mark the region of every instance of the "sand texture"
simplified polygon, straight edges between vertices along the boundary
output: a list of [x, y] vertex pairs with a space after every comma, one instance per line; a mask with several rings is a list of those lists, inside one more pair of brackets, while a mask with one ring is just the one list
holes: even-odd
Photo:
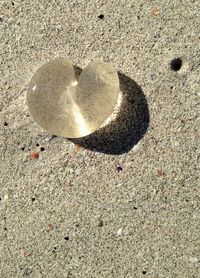
[[[141, 0], [112, 1], [82, 0], [0, 0], [0, 168], [0, 278], [16, 278], [20, 277], [43, 278], [138, 278], [142, 277], [155, 278], [200, 278], [200, 211], [199, 146], [200, 126], [199, 122], [200, 100], [200, 0], [163, 0], [159, 1]], [[31, 77], [40, 66], [57, 57], [69, 57], [77, 67], [84, 68], [92, 61], [101, 60], [112, 64], [119, 73], [122, 95], [122, 102], [116, 119], [87, 138], [73, 140], [52, 136], [40, 128], [33, 120], [28, 110], [26, 99], [26, 93]], [[174, 58], [180, 58], [183, 65], [169, 65]]]

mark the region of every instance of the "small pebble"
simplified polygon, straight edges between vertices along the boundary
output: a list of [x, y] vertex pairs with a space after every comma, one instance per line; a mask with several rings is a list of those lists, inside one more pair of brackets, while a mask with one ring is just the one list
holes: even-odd
[[31, 154], [31, 159], [35, 160], [39, 158], [39, 152], [33, 151]]
[[57, 31], [61, 31], [62, 30], [62, 26], [61, 25], [57, 25], [56, 28]]
[[115, 187], [121, 187], [125, 184], [121, 183], [119, 183], [115, 185], [117, 186]]
[[103, 13], [102, 15], [101, 13], [98, 17], [99, 19], [103, 19], [104, 17]]
[[75, 146], [78, 151], [82, 148], [84, 147], [80, 144], [75, 144]]
[[51, 230], [53, 229], [53, 226], [50, 222], [48, 225], [48, 229]]
[[49, 136], [44, 139], [46, 142], [47, 142], [51, 140], [51, 136], [50, 138]]
[[157, 172], [157, 176], [162, 177], [160, 176], [165, 176], [165, 172], [161, 171], [163, 170], [158, 170]]
[[103, 221], [101, 219], [98, 224], [98, 227], [103, 227]]
[[49, 135], [51, 136], [47, 136], [44, 140], [47, 142], [48, 142], [57, 137], [56, 135]]
[[135, 153], [139, 151], [140, 149], [140, 143], [139, 143], [132, 148], [132, 152]]
[[155, 8], [152, 9], [151, 12], [152, 15], [158, 15], [160, 13], [159, 9], [155, 7]]
[[190, 256], [189, 259], [191, 262], [196, 263], [199, 261], [197, 257], [194, 257]]
[[5, 83], [5, 89], [8, 90], [12, 87], [7, 83]]
[[120, 236], [122, 235], [123, 228], [121, 228], [117, 231], [117, 235]]

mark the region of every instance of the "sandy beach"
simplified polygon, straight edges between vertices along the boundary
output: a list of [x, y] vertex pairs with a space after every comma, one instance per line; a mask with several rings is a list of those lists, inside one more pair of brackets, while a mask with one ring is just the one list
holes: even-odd
[[[157, 278], [200, 278], [200, 201], [199, 157], [200, 66], [200, 2], [196, 0], [149, 1], [119, 0], [114, 1], [80, 0], [39, 0], [0, 0], [0, 117], [1, 121], [0, 140], [0, 278], [32, 277], [37, 278], [138, 278], [142, 277]], [[120, 112], [115, 121], [83, 139], [70, 140], [48, 134], [35, 123], [29, 112], [26, 99], [27, 88], [34, 73], [39, 67], [55, 57], [69, 57], [74, 65], [84, 69], [91, 61], [102, 60], [112, 64], [118, 72], [123, 98]]]

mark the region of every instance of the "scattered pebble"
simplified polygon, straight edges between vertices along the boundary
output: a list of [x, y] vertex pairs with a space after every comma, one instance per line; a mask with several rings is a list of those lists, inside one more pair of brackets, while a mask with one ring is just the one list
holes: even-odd
[[160, 176], [165, 176], [166, 175], [165, 172], [161, 171], [163, 170], [158, 170], [157, 172], [157, 176], [162, 177]]
[[5, 89], [8, 90], [12, 87], [6, 82], [5, 83]]
[[47, 142], [51, 140], [51, 137], [49, 136], [44, 139], [46, 142]]
[[157, 7], [155, 7], [151, 10], [151, 14], [154, 15], [159, 15], [160, 11]]
[[75, 144], [75, 146], [78, 152], [81, 148], [82, 148], [84, 147], [80, 144]]
[[123, 183], [120, 183], [116, 184], [116, 187], [122, 187], [123, 185]]
[[61, 25], [57, 25], [56, 28], [57, 31], [61, 31], [62, 30], [62, 26]]
[[75, 169], [73, 168], [68, 168], [65, 170], [68, 170], [70, 174], [74, 174], [75, 173]]
[[98, 224], [98, 227], [103, 227], [103, 221], [101, 219]]
[[78, 175], [77, 176], [81, 174], [82, 170], [78, 168], [79, 169], [75, 169], [74, 173], [76, 174], [74, 175]]
[[52, 251], [52, 253], [56, 254], [57, 252], [57, 247], [55, 246]]
[[197, 257], [194, 257], [190, 256], [189, 259], [191, 262], [195, 263], [199, 261]]
[[89, 150], [87, 150], [87, 155], [91, 158], [95, 158], [95, 155], [93, 151]]
[[51, 136], [47, 136], [44, 140], [47, 142], [48, 142], [57, 137], [56, 135], [49, 135]]
[[31, 154], [31, 159], [35, 160], [39, 158], [39, 152], [33, 151]]
[[101, 13], [98, 17], [99, 19], [103, 19], [104, 17], [103, 13], [102, 15]]
[[117, 231], [117, 235], [120, 236], [122, 235], [123, 228], [121, 228]]
[[30, 267], [26, 268], [23, 272], [23, 276], [30, 276], [33, 271], [32, 267]]
[[48, 225], [49, 230], [52, 230], [53, 228], [53, 226], [50, 222]]
[[32, 256], [31, 255], [31, 253], [24, 251], [23, 252], [24, 257]]
[[132, 149], [132, 152], [135, 153], [139, 151], [140, 149], [140, 143], [136, 144]]

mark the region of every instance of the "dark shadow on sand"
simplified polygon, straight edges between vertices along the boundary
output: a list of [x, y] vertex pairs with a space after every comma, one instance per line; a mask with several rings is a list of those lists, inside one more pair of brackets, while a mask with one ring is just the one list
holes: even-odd
[[146, 132], [149, 125], [150, 118], [148, 106], [147, 101], [141, 88], [138, 84], [127, 76], [122, 73], [118, 72], [122, 94], [122, 101], [119, 112], [115, 120], [111, 121], [108, 125], [85, 137], [76, 139], [70, 139], [73, 143], [82, 145], [84, 148], [103, 153], [117, 155], [125, 153], [130, 151], [137, 142], [142, 138]]

